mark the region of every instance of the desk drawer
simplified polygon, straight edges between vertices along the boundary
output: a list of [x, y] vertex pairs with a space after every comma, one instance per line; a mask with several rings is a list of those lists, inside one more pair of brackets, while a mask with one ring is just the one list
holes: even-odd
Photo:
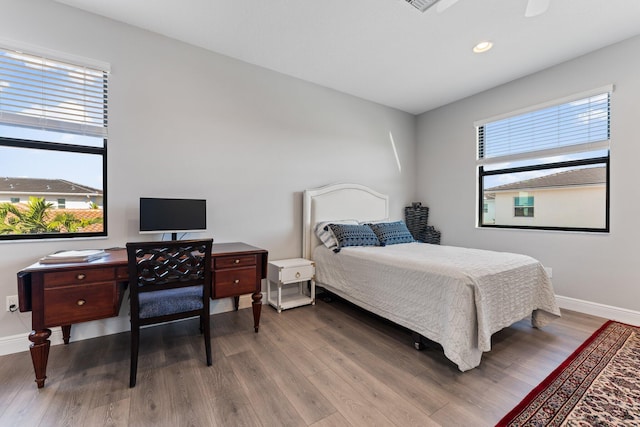
[[68, 286], [62, 286], [44, 290], [44, 321], [45, 327], [50, 327], [99, 319], [118, 315], [119, 303], [116, 282], [105, 282]]
[[218, 270], [222, 269], [242, 267], [249, 266], [253, 266], [257, 264], [257, 255], [240, 255], [236, 256], [214, 257], [214, 270]]
[[80, 269], [67, 271], [47, 273], [44, 274], [44, 287], [48, 288], [60, 286], [65, 286], [79, 284], [101, 282], [114, 280], [115, 276], [115, 272], [113, 268], [108, 268], [106, 269]]
[[116, 270], [116, 276], [117, 280], [127, 280], [128, 278], [128, 267], [118, 267]]
[[214, 272], [214, 287], [213, 292], [214, 298], [220, 298], [232, 296], [237, 296], [255, 292], [256, 290], [257, 275], [255, 267], [246, 267], [244, 268], [240, 268], [227, 270], [217, 271]]

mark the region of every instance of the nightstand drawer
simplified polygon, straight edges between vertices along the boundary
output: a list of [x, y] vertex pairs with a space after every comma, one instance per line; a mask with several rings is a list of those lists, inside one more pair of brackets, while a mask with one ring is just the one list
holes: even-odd
[[218, 271], [214, 271], [214, 288], [213, 290], [214, 298], [221, 298], [230, 296], [234, 296], [256, 292], [257, 274], [255, 266], [253, 267], [249, 267], [226, 270]]
[[97, 283], [59, 287], [44, 290], [44, 319], [45, 327], [58, 326], [64, 324], [71, 324], [119, 315], [119, 302], [116, 282], [105, 282]]
[[257, 255], [237, 255], [239, 256], [234, 256], [218, 257], [214, 258], [214, 270], [233, 268], [248, 266], [253, 266], [257, 264]]
[[280, 270], [279, 275], [280, 276], [279, 280], [283, 283], [287, 283], [299, 281], [309, 280], [313, 277], [315, 273], [315, 269], [313, 265], [309, 265], [305, 266], [301, 266], [290, 268], [284, 268]]
[[288, 259], [272, 261], [268, 263], [268, 279], [275, 283], [279, 282], [284, 284], [294, 282], [311, 280], [315, 275], [315, 263], [312, 261], [300, 258], [293, 259]]
[[283, 310], [310, 304], [315, 306], [315, 262], [302, 258], [276, 260], [268, 263], [267, 284], [267, 300], [279, 313]]
[[82, 269], [50, 273], [46, 273], [43, 275], [44, 279], [44, 287], [47, 288], [59, 286], [65, 286], [77, 284], [100, 282], [114, 280], [115, 272], [113, 268], [107, 269]]

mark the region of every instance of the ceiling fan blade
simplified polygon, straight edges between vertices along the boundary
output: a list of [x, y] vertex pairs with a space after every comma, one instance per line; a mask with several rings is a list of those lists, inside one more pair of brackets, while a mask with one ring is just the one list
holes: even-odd
[[550, 4], [550, 0], [528, 0], [528, 1], [525, 13], [525, 17], [534, 17], [542, 14], [546, 12]]
[[444, 11], [459, 1], [457, 0], [441, 0], [437, 3], [436, 8], [436, 12], [440, 13]]

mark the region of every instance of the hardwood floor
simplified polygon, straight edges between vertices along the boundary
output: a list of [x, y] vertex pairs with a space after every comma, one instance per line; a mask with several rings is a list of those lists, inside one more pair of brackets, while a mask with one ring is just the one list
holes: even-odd
[[597, 329], [606, 319], [563, 310], [563, 317], [541, 330], [532, 328], [527, 319], [494, 335], [491, 352], [485, 354], [479, 368], [462, 373], [436, 348], [418, 352], [413, 347], [410, 333], [339, 300], [329, 303], [320, 300], [315, 307], [307, 306], [279, 313], [264, 305], [259, 334], [254, 334], [251, 309], [212, 316], [213, 367], [206, 367], [203, 341], [199, 333], [196, 319], [145, 329], [141, 334], [137, 387], [129, 390], [129, 334], [125, 333], [51, 347], [46, 387], [38, 390], [34, 382], [31, 361], [27, 352], [0, 357], [0, 426], [323, 426], [492, 426]]

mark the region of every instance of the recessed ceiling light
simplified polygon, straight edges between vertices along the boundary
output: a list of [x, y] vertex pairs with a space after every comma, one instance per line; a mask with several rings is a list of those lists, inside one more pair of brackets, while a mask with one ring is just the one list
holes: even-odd
[[475, 53], [483, 53], [491, 49], [493, 45], [493, 43], [489, 41], [484, 41], [480, 42], [474, 46], [473, 51]]

